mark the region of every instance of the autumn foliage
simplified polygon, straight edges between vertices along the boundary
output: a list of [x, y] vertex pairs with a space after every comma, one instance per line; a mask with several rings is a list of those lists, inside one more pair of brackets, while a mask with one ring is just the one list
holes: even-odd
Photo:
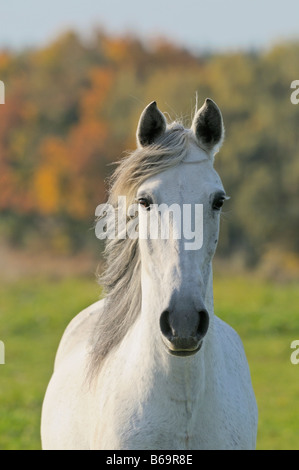
[[140, 113], [146, 104], [155, 99], [161, 109], [172, 119], [181, 119], [188, 127], [194, 111], [196, 92], [200, 103], [207, 96], [213, 97], [222, 110], [226, 126], [226, 142], [217, 159], [216, 165], [231, 199], [223, 216], [221, 253], [227, 256], [239, 249], [249, 262], [257, 262], [266, 249], [274, 247], [299, 254], [299, 213], [298, 208], [299, 186], [299, 107], [290, 102], [290, 82], [299, 78], [297, 69], [299, 45], [291, 43], [278, 45], [263, 53], [232, 53], [197, 55], [159, 38], [147, 44], [134, 37], [112, 37], [98, 30], [89, 42], [72, 32], [66, 33], [45, 48], [20, 52], [0, 51], [0, 78], [5, 84], [5, 105], [0, 105], [0, 238], [23, 245], [63, 237], [68, 249], [79, 249], [86, 243], [85, 234], [92, 227], [95, 207], [106, 199], [105, 179], [113, 169], [112, 163], [122, 157], [125, 150], [134, 148], [136, 127]]

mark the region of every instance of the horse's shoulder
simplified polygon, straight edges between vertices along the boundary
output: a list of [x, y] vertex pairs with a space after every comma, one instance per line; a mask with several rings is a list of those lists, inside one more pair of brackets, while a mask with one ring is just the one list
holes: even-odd
[[226, 340], [230, 340], [228, 341], [236, 344], [236, 346], [242, 346], [243, 349], [243, 346], [242, 341], [239, 335], [235, 329], [233, 327], [217, 316], [215, 315], [214, 319], [215, 321], [215, 325], [216, 333]]
[[[226, 369], [230, 373], [235, 374], [244, 384], [248, 385], [251, 381], [251, 375], [243, 343], [239, 335], [234, 328], [216, 316], [216, 336], [219, 349], [221, 355]], [[252, 389], [248, 386], [248, 390]]]
[[218, 351], [221, 355], [222, 360], [221, 364], [231, 383], [234, 381], [238, 382], [240, 390], [244, 391], [242, 396], [246, 398], [249, 404], [250, 416], [250, 421], [252, 425], [253, 435], [253, 446], [255, 446], [255, 441], [258, 416], [258, 411], [255, 397], [252, 386], [250, 370], [242, 340], [236, 330], [218, 317], [215, 317], [216, 321], [215, 326], [217, 342], [219, 347]]
[[60, 362], [78, 346], [82, 347], [87, 346], [90, 336], [97, 320], [103, 311], [104, 303], [104, 298], [94, 303], [83, 310], [72, 319], [66, 328], [60, 341], [55, 360], [55, 369]]
[[231, 359], [234, 363], [247, 364], [247, 361], [244, 348], [243, 343], [239, 335], [235, 329], [227, 323], [215, 315], [215, 330], [217, 341], [220, 346], [222, 352], [226, 355], [228, 360]]

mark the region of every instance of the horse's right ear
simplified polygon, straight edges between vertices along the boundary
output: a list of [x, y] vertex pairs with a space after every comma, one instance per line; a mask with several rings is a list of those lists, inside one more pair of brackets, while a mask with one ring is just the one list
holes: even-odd
[[220, 110], [214, 101], [207, 97], [204, 104], [197, 112], [193, 120], [192, 126], [191, 128], [198, 142], [199, 146], [209, 153], [214, 156], [221, 147], [224, 137], [224, 129], [222, 115]]
[[140, 147], [151, 145], [153, 143], [165, 132], [167, 123], [165, 118], [161, 111], [159, 110], [155, 101], [153, 101], [146, 107], [142, 113], [138, 124], [136, 136], [137, 138], [137, 145]]

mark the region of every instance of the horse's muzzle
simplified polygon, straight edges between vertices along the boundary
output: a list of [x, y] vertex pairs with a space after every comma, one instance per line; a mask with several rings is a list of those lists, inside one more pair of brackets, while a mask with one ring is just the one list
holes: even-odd
[[[192, 315], [185, 315], [186, 318], [185, 323], [175, 321], [175, 315], [167, 310], [162, 313], [160, 319], [160, 325], [163, 341], [169, 353], [176, 356], [189, 356], [194, 354], [200, 350], [203, 339], [208, 330], [209, 322], [209, 317], [208, 313], [204, 308], [201, 311], [192, 313]], [[180, 317], [184, 317], [183, 313]]]

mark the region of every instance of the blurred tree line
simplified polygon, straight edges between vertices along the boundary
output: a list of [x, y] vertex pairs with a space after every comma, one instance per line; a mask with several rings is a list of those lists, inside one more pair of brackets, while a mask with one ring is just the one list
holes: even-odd
[[197, 92], [200, 105], [208, 95], [215, 100], [223, 112], [226, 130], [225, 144], [216, 158], [216, 167], [231, 198], [227, 204], [222, 219], [220, 253], [224, 258], [240, 252], [248, 264], [256, 264], [266, 251], [292, 254], [292, 261], [299, 258], [299, 212], [298, 208], [299, 186], [299, 107], [290, 102], [290, 83], [299, 77], [299, 43], [283, 43], [263, 52], [208, 54], [197, 55], [163, 39], [157, 39], [147, 44], [132, 36], [115, 37], [98, 30], [88, 42], [74, 32], [68, 32], [46, 47], [19, 52], [0, 50], [0, 78], [5, 84], [5, 104], [0, 107], [0, 237], [13, 245], [60, 251], [65, 253], [83, 249], [89, 244], [99, 243], [92, 231], [95, 207], [106, 200], [105, 178], [114, 170], [111, 164], [123, 156], [123, 151], [135, 148], [135, 132], [140, 113], [150, 101], [157, 100], [160, 109], [172, 119], [182, 119], [186, 126], [190, 126]]

